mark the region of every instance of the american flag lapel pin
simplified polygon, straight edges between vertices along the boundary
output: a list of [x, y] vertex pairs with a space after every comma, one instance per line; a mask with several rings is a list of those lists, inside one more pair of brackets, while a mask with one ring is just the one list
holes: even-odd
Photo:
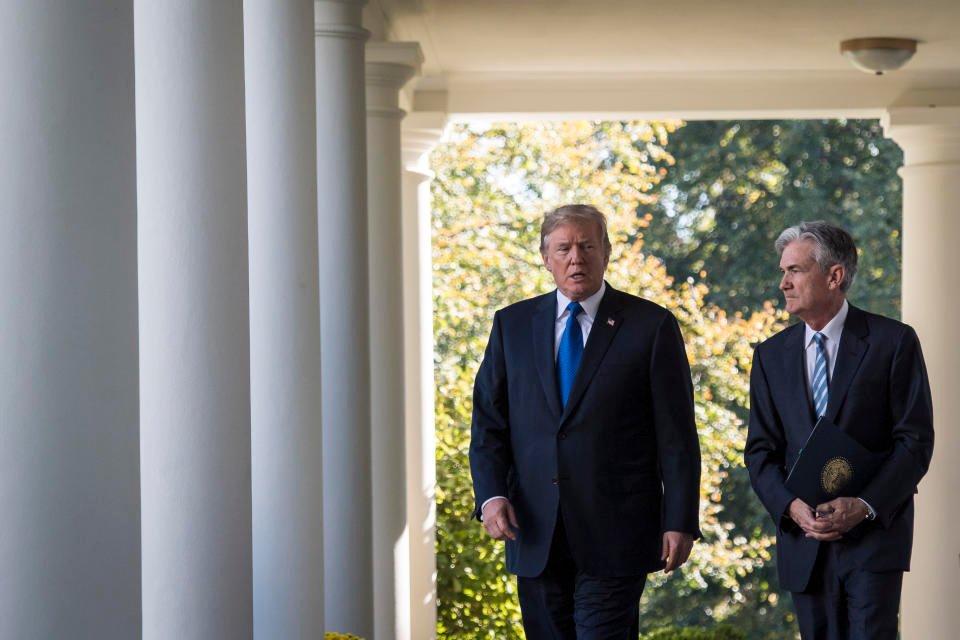
[[610, 316], [607, 320], [607, 324], [612, 327], [613, 326], [615, 326], [616, 321], [611, 317]]

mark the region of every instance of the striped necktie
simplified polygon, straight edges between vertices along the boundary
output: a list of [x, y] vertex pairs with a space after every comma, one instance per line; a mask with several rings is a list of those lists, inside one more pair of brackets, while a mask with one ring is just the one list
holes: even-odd
[[818, 332], [814, 334], [814, 339], [816, 346], [816, 352], [812, 385], [813, 393], [814, 407], [818, 418], [824, 416], [826, 412], [829, 398], [828, 388], [826, 351], [824, 345], [825, 337], [822, 333]]
[[584, 347], [582, 331], [577, 316], [584, 311], [582, 307], [578, 302], [571, 302], [568, 306], [569, 316], [563, 333], [560, 340], [557, 358], [557, 377], [562, 403], [565, 407], [576, 373]]

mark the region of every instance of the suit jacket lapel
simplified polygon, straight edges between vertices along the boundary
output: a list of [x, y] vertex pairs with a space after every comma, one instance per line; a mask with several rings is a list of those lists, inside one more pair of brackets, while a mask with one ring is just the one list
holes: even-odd
[[547, 403], [553, 414], [559, 417], [562, 411], [556, 374], [556, 367], [554, 351], [556, 312], [557, 301], [555, 292], [546, 295], [532, 317], [532, 337], [534, 350], [535, 366], [539, 376]]
[[793, 333], [785, 343], [784, 363], [785, 389], [796, 389], [800, 392], [789, 394], [789, 404], [785, 411], [786, 415], [804, 416], [811, 430], [814, 424], [814, 412], [807, 394], [808, 385], [806, 373], [804, 336], [805, 336], [805, 326], [802, 322], [794, 325], [791, 329]]
[[620, 316], [622, 305], [620, 298], [620, 293], [608, 285], [598, 308], [568, 399], [561, 418], [561, 425], [576, 407], [595, 375], [597, 369], [622, 323]]
[[833, 423], [845, 399], [851, 384], [867, 351], [868, 345], [865, 339], [868, 334], [865, 316], [860, 310], [850, 305], [838, 348], [837, 360], [834, 366], [833, 376], [829, 384], [829, 398], [827, 412], [827, 416]]

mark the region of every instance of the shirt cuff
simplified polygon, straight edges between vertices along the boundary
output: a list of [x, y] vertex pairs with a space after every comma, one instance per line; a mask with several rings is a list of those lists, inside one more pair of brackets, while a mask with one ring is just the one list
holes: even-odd
[[482, 522], [483, 520], [483, 511], [486, 505], [495, 500], [501, 499], [504, 500], [509, 500], [504, 496], [494, 496], [484, 501], [481, 505], [479, 517], [478, 519]]
[[861, 501], [868, 511], [866, 520], [873, 520], [878, 516], [875, 510], [867, 501], [862, 498], [858, 497], [857, 499]]

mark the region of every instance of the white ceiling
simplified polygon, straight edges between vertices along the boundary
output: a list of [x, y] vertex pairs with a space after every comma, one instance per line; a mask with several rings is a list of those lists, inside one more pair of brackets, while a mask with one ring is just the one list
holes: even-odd
[[[710, 100], [695, 97], [705, 91], [750, 93], [761, 108], [793, 105], [802, 110], [822, 103], [823, 108], [879, 109], [915, 90], [949, 94], [952, 101], [960, 90], [960, 0], [664, 0], [370, 0], [364, 18], [375, 39], [419, 42], [425, 58], [421, 77], [414, 85], [419, 92], [447, 92], [455, 110], [504, 111], [548, 106], [565, 89], [597, 93], [592, 108], [587, 100], [561, 99], [561, 110], [605, 109], [622, 111], [632, 106], [645, 111], [709, 110]], [[856, 37], [905, 37], [919, 40], [917, 55], [903, 69], [878, 78], [853, 69], [838, 51], [840, 41]], [[718, 95], [717, 108], [733, 107], [737, 97]], [[783, 92], [785, 101], [763, 97]], [[804, 103], [804, 93], [816, 93]]]

